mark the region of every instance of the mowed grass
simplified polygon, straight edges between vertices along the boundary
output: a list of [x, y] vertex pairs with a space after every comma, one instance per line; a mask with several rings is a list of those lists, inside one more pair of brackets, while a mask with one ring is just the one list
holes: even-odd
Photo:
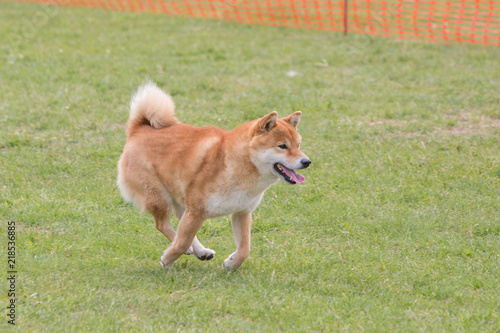
[[[498, 332], [500, 305], [500, 49], [465, 45], [436, 45], [334, 33], [242, 25], [149, 14], [139, 14], [2, 2], [0, 6], [0, 118], [0, 162], [2, 238], [6, 242], [8, 220], [17, 224], [17, 330], [28, 332], [99, 331], [315, 332]], [[304, 112], [299, 128], [303, 138], [302, 149], [313, 161], [303, 186], [276, 185], [269, 190], [254, 215], [252, 255], [236, 273], [223, 271], [222, 262], [235, 248], [228, 217], [206, 221], [198, 236], [204, 244], [218, 252], [211, 262], [201, 262], [191, 256], [180, 257], [172, 271], [163, 271], [158, 260], [169, 242], [155, 229], [152, 217], [125, 203], [116, 188], [116, 165], [126, 138], [124, 132], [130, 96], [147, 78], [155, 81], [175, 97], [178, 118], [187, 123], [229, 128], [276, 110], [284, 117], [297, 109]], [[6, 282], [1, 293], [2, 305], [8, 302]], [[5, 330], [7, 317], [2, 315], [0, 327]]]

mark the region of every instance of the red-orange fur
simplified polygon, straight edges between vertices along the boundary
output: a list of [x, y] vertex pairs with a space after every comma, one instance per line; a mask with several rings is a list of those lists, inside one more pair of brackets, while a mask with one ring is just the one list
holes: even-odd
[[[248, 255], [250, 248], [250, 234], [251, 212], [258, 204], [265, 190], [279, 180], [278, 176], [266, 171], [267, 164], [259, 162], [260, 154], [267, 154], [294, 161], [305, 156], [299, 149], [300, 139], [296, 129], [301, 112], [296, 112], [289, 117], [278, 119], [276, 112], [244, 124], [230, 131], [210, 126], [200, 127], [180, 123], [174, 116], [173, 103], [168, 95], [162, 94], [156, 86], [150, 84], [141, 88], [131, 103], [132, 109], [127, 131], [128, 137], [119, 164], [119, 187], [126, 199], [135, 203], [154, 216], [157, 228], [173, 242], [162, 257], [162, 264], [168, 268], [184, 252], [193, 252], [199, 259], [211, 259], [215, 252], [202, 246], [195, 237], [204, 220], [222, 214], [233, 214], [233, 227], [238, 248], [225, 262], [225, 268], [237, 269]], [[170, 225], [169, 216], [174, 210], [180, 219], [177, 234]], [[285, 142], [290, 148], [283, 152], [276, 147]], [[155, 117], [155, 123], [149, 122], [148, 118]]]

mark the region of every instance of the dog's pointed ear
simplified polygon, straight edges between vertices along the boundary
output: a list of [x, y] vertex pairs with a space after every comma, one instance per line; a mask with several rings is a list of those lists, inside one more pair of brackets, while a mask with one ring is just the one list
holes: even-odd
[[274, 111], [260, 119], [258, 123], [258, 127], [257, 131], [260, 135], [261, 134], [268, 132], [273, 129], [276, 125], [276, 121], [278, 117], [278, 112]]
[[301, 111], [297, 111], [287, 117], [282, 118], [282, 120], [289, 123], [296, 128], [299, 123], [301, 116]]

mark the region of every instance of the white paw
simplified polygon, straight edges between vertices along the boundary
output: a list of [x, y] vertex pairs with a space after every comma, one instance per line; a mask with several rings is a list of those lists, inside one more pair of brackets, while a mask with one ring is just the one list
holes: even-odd
[[223, 268], [227, 270], [234, 270], [238, 268], [239, 266], [239, 264], [236, 268], [236, 263], [233, 258], [233, 255], [231, 255], [226, 259], [224, 260], [223, 264]]
[[192, 249], [195, 251], [193, 252], [196, 257], [201, 260], [212, 260], [216, 252], [213, 250], [207, 248], [203, 248], [198, 250], [196, 249]]
[[170, 270], [174, 267], [173, 266], [172, 264], [167, 264], [162, 261], [160, 261], [163, 268], [169, 270]]
[[162, 255], [160, 259], [161, 264], [163, 268], [169, 270], [173, 268], [173, 267], [172, 263], [167, 263], [165, 257], [166, 250], [165, 250]]

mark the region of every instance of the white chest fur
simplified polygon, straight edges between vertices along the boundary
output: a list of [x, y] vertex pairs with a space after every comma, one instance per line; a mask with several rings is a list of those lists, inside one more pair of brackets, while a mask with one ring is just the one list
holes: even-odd
[[238, 212], [251, 212], [258, 206], [265, 192], [263, 192], [256, 196], [250, 195], [247, 191], [235, 190], [228, 193], [220, 194], [214, 194], [209, 197], [206, 209], [210, 218], [220, 216], [227, 215]]

